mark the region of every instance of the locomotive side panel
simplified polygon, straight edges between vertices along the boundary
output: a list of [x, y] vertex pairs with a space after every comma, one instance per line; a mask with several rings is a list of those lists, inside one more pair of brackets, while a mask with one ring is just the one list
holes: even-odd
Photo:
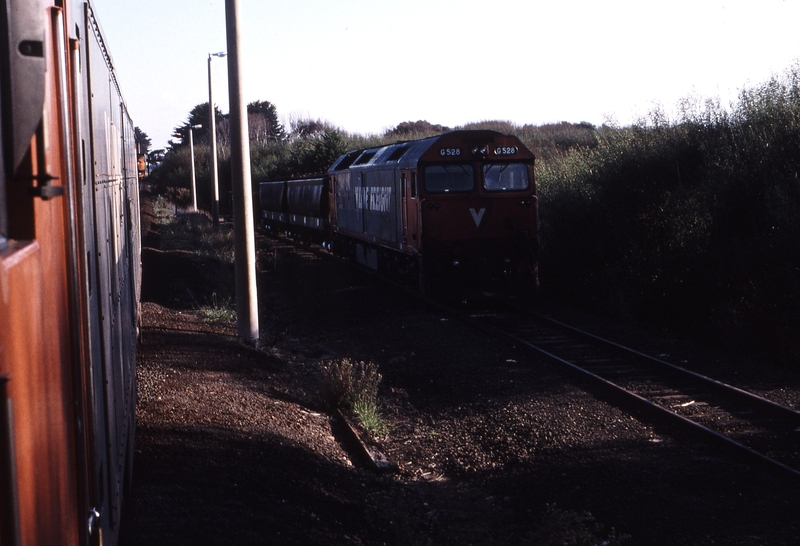
[[363, 209], [357, 205], [357, 196], [363, 196], [362, 173], [352, 173], [348, 171], [334, 174], [334, 195], [336, 216], [335, 229], [338, 233], [353, 235], [363, 232], [364, 224]]
[[101, 514], [100, 523], [106, 536], [113, 539], [118, 531], [124, 482], [130, 471], [130, 454], [132, 450], [134, 414], [134, 370], [136, 339], [136, 302], [131, 301], [138, 293], [138, 197], [131, 126], [111, 66], [102, 36], [89, 7], [86, 18], [89, 68], [89, 105], [92, 129], [90, 147], [90, 183], [93, 187], [93, 223], [96, 227], [95, 255], [90, 258], [96, 262], [98, 315], [102, 326], [100, 333], [101, 355], [94, 365], [95, 384], [98, 388], [98, 422], [102, 423], [107, 441], [103, 451], [98, 445], [94, 471], [100, 482], [96, 509]]
[[[100, 226], [105, 210], [98, 210], [95, 158], [97, 126], [89, 105], [102, 97], [109, 96], [109, 91], [99, 94], [92, 84], [96, 78], [100, 78], [100, 90], [108, 89], [107, 74], [104, 81], [102, 71], [92, 70], [90, 61], [98, 52], [95, 24], [90, 6], [78, 1], [71, 2], [69, 30], [75, 29], [72, 57], [73, 114], [75, 135], [76, 193], [76, 220], [79, 238], [76, 261], [81, 270], [80, 283], [81, 318], [84, 330], [83, 347], [76, 388], [83, 415], [83, 437], [77, 440], [83, 446], [82, 469], [85, 482], [81, 500], [82, 520], [87, 523], [85, 532], [96, 538], [100, 528], [113, 541], [110, 525], [101, 523], [109, 514], [108, 446], [114, 442], [106, 422], [108, 404], [105, 375], [102, 371], [106, 357], [104, 297], [99, 278], [109, 276], [101, 270], [107, 266], [99, 257], [104, 254], [106, 229]], [[109, 154], [103, 145], [102, 155]], [[106, 103], [110, 109], [110, 96]]]
[[399, 185], [395, 178], [394, 170], [382, 169], [375, 169], [363, 171], [362, 176], [364, 181], [362, 191], [356, 202], [356, 206], [360, 207], [363, 212], [364, 220], [364, 226], [360, 236], [363, 240], [395, 248], [400, 248], [399, 228], [398, 221], [401, 216], [398, 212], [399, 202], [397, 189]]
[[402, 248], [402, 219], [399, 172], [395, 169], [377, 168], [362, 168], [335, 174], [336, 230], [341, 233], [364, 242], [396, 249]]

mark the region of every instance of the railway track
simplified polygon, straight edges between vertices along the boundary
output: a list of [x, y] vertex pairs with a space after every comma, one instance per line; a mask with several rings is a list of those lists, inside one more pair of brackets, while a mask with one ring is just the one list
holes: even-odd
[[689, 429], [793, 479], [800, 481], [800, 412], [748, 392], [571, 326], [546, 316], [530, 312], [504, 312], [482, 311], [470, 313], [472, 321], [520, 345], [536, 352], [603, 387], [637, 410]]
[[[746, 391], [569, 325], [544, 315], [528, 311], [509, 311], [483, 310], [470, 312], [469, 318], [472, 323], [536, 352], [603, 387], [633, 410], [687, 429], [755, 462], [800, 482], [800, 412]], [[425, 300], [435, 307], [453, 312], [451, 307], [385, 277], [385, 282]], [[333, 257], [328, 251], [314, 247], [305, 249], [317, 257]], [[279, 248], [293, 248], [291, 244]], [[370, 271], [356, 265], [357, 269]]]

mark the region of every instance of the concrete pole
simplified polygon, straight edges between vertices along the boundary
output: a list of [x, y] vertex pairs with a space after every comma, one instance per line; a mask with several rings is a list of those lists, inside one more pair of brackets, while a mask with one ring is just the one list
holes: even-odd
[[195, 158], [194, 154], [193, 137], [193, 128], [191, 125], [189, 128], [189, 134], [191, 157], [191, 187], [192, 207], [192, 211], [195, 212], [197, 211], [196, 184]]
[[238, 336], [244, 341], [257, 347], [259, 338], [258, 303], [256, 280], [255, 246], [248, 122], [242, 87], [242, 77], [240, 66], [241, 39], [238, 32], [240, 19], [239, 0], [226, 0], [226, 13], [228, 56], [228, 71], [230, 106], [232, 183], [234, 207], [235, 265]]
[[213, 184], [212, 209], [212, 218], [214, 227], [219, 225], [219, 191], [218, 178], [217, 155], [216, 130], [215, 123], [215, 110], [213, 101], [211, 68], [211, 62], [213, 57], [224, 57], [226, 53], [221, 52], [217, 53], [209, 53], [208, 60], [208, 78], [209, 100], [209, 109], [211, 140], [211, 172]]

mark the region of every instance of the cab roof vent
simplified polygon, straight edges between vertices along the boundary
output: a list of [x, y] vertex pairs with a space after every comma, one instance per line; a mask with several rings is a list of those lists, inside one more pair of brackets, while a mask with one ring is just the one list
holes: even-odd
[[359, 156], [357, 160], [352, 165], [362, 165], [368, 163], [376, 154], [378, 150], [372, 150], [370, 151], [366, 151]]
[[402, 146], [395, 148], [386, 160], [386, 162], [390, 162], [397, 161], [404, 156], [406, 152], [411, 148], [407, 144], [406, 146]]
[[340, 161], [331, 169], [333, 170], [341, 170], [349, 168], [354, 161], [359, 155], [361, 151], [358, 151], [349, 153], [342, 157]]

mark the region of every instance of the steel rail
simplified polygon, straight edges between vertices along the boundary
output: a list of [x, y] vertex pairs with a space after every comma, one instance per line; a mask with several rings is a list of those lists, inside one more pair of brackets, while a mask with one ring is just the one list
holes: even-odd
[[[598, 375], [539, 346], [499, 327], [486, 323], [475, 317], [468, 317], [472, 324], [519, 344], [578, 373], [654, 415], [686, 427], [725, 446], [767, 465], [795, 479], [800, 481], [800, 470], [791, 467], [729, 437], [675, 412]], [[665, 364], [674, 371], [689, 374], [692, 379], [706, 381], [716, 389], [723, 389], [727, 392], [746, 399], [772, 411], [779, 410], [784, 416], [800, 420], [800, 412], [765, 399], [754, 394], [658, 359], [548, 317], [544, 317], [547, 321], [595, 340], [658, 363]]]
[[674, 371], [688, 376], [722, 392], [740, 397], [756, 404], [783, 417], [800, 420], [800, 411], [782, 405], [753, 393], [693, 371], [652, 356], [637, 350], [607, 339], [541, 314], [529, 311], [529, 314], [540, 320], [546, 321], [557, 326], [571, 331], [620, 350], [668, 368]]

